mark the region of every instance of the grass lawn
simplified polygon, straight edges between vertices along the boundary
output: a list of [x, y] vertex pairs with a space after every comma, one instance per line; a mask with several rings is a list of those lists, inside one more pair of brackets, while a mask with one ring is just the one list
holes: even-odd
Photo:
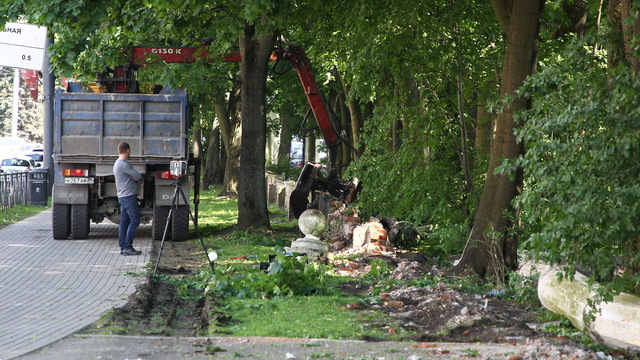
[[[360, 280], [334, 274], [333, 267], [319, 265], [283, 255], [285, 247], [290, 246], [292, 240], [302, 236], [298, 229], [296, 220], [288, 221], [286, 209], [269, 208], [271, 229], [253, 230], [246, 231], [235, 228], [237, 217], [237, 202], [233, 199], [215, 196], [217, 189], [201, 192], [198, 226], [203, 240], [207, 248], [216, 248], [219, 258], [216, 264], [216, 273], [212, 275], [210, 269], [203, 267], [200, 274], [189, 280], [190, 286], [208, 291], [211, 296], [217, 297], [218, 311], [230, 316], [230, 322], [211, 324], [209, 331], [213, 335], [317, 338], [340, 339], [361, 339], [365, 337], [385, 338], [392, 340], [404, 334], [389, 331], [389, 327], [394, 327], [395, 321], [379, 312], [357, 310], [357, 304], [362, 300], [361, 296], [350, 295], [341, 290], [343, 284]], [[269, 255], [277, 255], [284, 269], [279, 273], [272, 270], [267, 273], [259, 268], [260, 263], [268, 263]]]

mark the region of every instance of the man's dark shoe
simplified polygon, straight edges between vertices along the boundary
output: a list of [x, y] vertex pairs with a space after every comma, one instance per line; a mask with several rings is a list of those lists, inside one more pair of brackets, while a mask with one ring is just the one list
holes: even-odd
[[130, 249], [125, 249], [121, 251], [121, 255], [128, 256], [132, 256], [139, 255], [143, 252], [141, 251], [136, 250], [132, 248]]

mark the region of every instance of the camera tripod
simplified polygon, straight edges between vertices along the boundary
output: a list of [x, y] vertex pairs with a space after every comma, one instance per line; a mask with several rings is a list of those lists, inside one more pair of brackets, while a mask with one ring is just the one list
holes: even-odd
[[164, 247], [165, 242], [173, 213], [177, 209], [179, 201], [177, 200], [179, 194], [189, 210], [189, 216], [194, 225], [196, 233], [204, 252], [204, 254], [211, 267], [213, 273], [215, 271], [213, 263], [209, 258], [207, 251], [198, 229], [197, 222], [194, 217], [188, 204], [188, 201], [181, 187], [180, 186], [182, 177], [180, 175], [173, 184], [176, 185], [172, 199], [172, 203], [167, 217], [159, 251], [155, 265], [152, 279], [155, 279], [156, 274]]

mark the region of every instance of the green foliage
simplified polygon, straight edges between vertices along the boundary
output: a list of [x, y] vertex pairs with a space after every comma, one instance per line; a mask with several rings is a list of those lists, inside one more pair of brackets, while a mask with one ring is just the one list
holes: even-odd
[[173, 285], [174, 285], [180, 298], [186, 300], [199, 300], [204, 298], [203, 294], [205, 288], [205, 284], [196, 277], [188, 276], [175, 277], [159, 274], [157, 276], [157, 280]]
[[506, 298], [520, 304], [524, 304], [535, 307], [539, 307], [541, 304], [537, 292], [537, 288], [539, 273], [532, 276], [522, 276], [515, 272], [510, 272], [508, 275], [508, 281], [507, 285], [508, 289], [505, 295]]
[[326, 268], [304, 263], [293, 256], [278, 255], [270, 264], [266, 272], [258, 269], [254, 271], [247, 271], [241, 274], [231, 273], [232, 267], [227, 268], [227, 271], [214, 274], [207, 280], [208, 284], [206, 291], [215, 293], [227, 297], [250, 298], [270, 298], [280, 296], [288, 296], [320, 294], [327, 291], [325, 276]]
[[541, 329], [544, 332], [550, 333], [562, 338], [566, 338], [580, 343], [586, 347], [594, 351], [601, 351], [608, 352], [612, 349], [600, 342], [596, 342], [592, 336], [586, 331], [577, 330], [572, 324], [570, 320], [563, 316], [554, 313], [548, 310], [544, 310], [538, 317], [538, 321], [549, 323]]
[[[430, 231], [422, 234], [420, 244], [406, 244], [408, 248], [415, 248], [425, 251], [448, 254], [460, 252], [465, 242], [477, 194], [463, 192], [464, 180], [457, 154], [459, 127], [453, 122], [439, 126], [430, 125], [440, 121], [444, 109], [420, 110], [416, 107], [389, 112], [377, 112], [368, 127], [364, 138], [367, 148], [365, 155], [360, 161], [350, 167], [349, 173], [355, 175], [365, 184], [362, 192], [359, 196], [359, 208], [366, 214], [376, 216], [392, 216], [419, 225], [430, 225]], [[388, 152], [388, 131], [398, 111], [413, 113], [409, 119], [403, 132], [416, 135], [405, 140], [397, 153]], [[475, 168], [476, 176], [473, 180], [478, 188], [483, 182], [484, 166]]]
[[[358, 198], [365, 215], [393, 216], [417, 225], [431, 225], [433, 231], [421, 238], [420, 244], [406, 244], [414, 248], [428, 248], [445, 254], [459, 252], [464, 245], [477, 194], [467, 189], [460, 161], [460, 129], [455, 79], [460, 75], [464, 81], [462, 91], [464, 118], [472, 125], [476, 98], [489, 99], [496, 97], [495, 66], [503, 48], [495, 45], [500, 33], [488, 3], [455, 2], [451, 3], [437, 1], [427, 4], [410, 1], [388, 2], [357, 1], [329, 1], [307, 4], [311, 9], [305, 13], [314, 16], [314, 33], [326, 34], [319, 38], [314, 34], [300, 34], [304, 37], [314, 37], [313, 60], [328, 62], [339, 71], [343, 82], [350, 86], [349, 98], [374, 105], [373, 116], [366, 119], [360, 139], [367, 149], [360, 160], [349, 168], [348, 175], [360, 179], [365, 188]], [[483, 162], [471, 164], [476, 189], [481, 188], [486, 167]], [[392, 147], [391, 138], [393, 126], [399, 122], [403, 124], [398, 136], [403, 143], [396, 153]], [[355, 22], [345, 19], [358, 13], [359, 21]], [[465, 149], [473, 159], [473, 148]], [[326, 55], [318, 56], [323, 49]]]
[[486, 294], [487, 292], [492, 290], [490, 281], [484, 281], [474, 274], [472, 275], [463, 276], [451, 278], [446, 281], [453, 287], [459, 291], [472, 294]]
[[271, 164], [267, 165], [266, 169], [271, 172], [282, 176], [286, 180], [296, 180], [300, 174], [301, 168], [293, 166], [288, 163], [280, 165], [276, 164]]
[[368, 280], [372, 282], [377, 282], [389, 276], [392, 270], [387, 261], [380, 259], [372, 259], [370, 263], [371, 269], [365, 276], [365, 280]]
[[464, 351], [467, 357], [474, 357], [478, 356], [479, 352], [478, 350], [474, 349], [465, 349], [465, 351]]
[[640, 285], [640, 254], [638, 247], [638, 233], [640, 229], [640, 186], [638, 182], [640, 150], [640, 125], [638, 121], [640, 105], [640, 80], [630, 69], [622, 67], [606, 71], [606, 59], [591, 55], [592, 44], [574, 41], [565, 48], [564, 52], [548, 62], [543, 70], [529, 79], [521, 91], [532, 100], [532, 108], [519, 116], [523, 126], [516, 134], [525, 144], [528, 152], [514, 164], [523, 167], [526, 181], [524, 191], [516, 200], [516, 205], [521, 211], [523, 247], [534, 251], [537, 259], [553, 264], [563, 264], [566, 276], [571, 278], [576, 267], [587, 267], [593, 272], [593, 280], [609, 279], [620, 268], [631, 269], [627, 276], [617, 277], [597, 289], [606, 300], [619, 291], [631, 291]]

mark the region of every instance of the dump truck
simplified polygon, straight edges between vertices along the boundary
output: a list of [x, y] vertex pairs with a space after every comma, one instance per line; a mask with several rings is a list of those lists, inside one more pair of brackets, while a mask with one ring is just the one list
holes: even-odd
[[[141, 224], [152, 222], [152, 238], [161, 240], [167, 227], [169, 236], [175, 241], [185, 240], [188, 236], [190, 212], [186, 197], [176, 195], [181, 189], [183, 194], [189, 194], [189, 183], [186, 168], [189, 161], [187, 92], [161, 94], [60, 92], [55, 95], [54, 106], [54, 137], [53, 146], [54, 180], [52, 194], [52, 231], [54, 239], [86, 239], [90, 231], [90, 222], [101, 223], [105, 218], [116, 224], [120, 223], [120, 210], [112, 167], [118, 156], [117, 147], [120, 142], [128, 142], [131, 147], [130, 164], [143, 175], [138, 194], [140, 208]], [[175, 206], [169, 219], [171, 205]]]

